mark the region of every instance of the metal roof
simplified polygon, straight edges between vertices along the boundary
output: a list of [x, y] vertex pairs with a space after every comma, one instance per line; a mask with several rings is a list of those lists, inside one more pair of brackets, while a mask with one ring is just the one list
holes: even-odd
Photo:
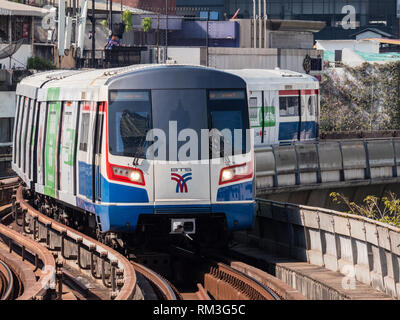
[[377, 41], [381, 43], [389, 44], [400, 45], [400, 39], [393, 39], [377, 38], [370, 38], [368, 39], [363, 39], [366, 40], [373, 40]]
[[37, 16], [41, 17], [46, 15], [49, 11], [46, 9], [14, 2], [4, 0], [0, 0], [0, 15], [13, 16], [11, 15], [18, 16]]
[[246, 82], [248, 84], [249, 90], [264, 90], [270, 88], [276, 89], [282, 86], [286, 86], [294, 84], [299, 85], [305, 85], [304, 90], [307, 87], [318, 88], [318, 80], [312, 76], [288, 70], [276, 68], [277, 69], [252, 69], [230, 70], [223, 70], [225, 71], [239, 76], [243, 78]]

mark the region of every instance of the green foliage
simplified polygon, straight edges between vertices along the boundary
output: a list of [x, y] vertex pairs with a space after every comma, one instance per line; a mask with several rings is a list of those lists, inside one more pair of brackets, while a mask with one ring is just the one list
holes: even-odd
[[152, 29], [152, 18], [148, 17], [147, 17], [142, 20], [142, 25], [143, 31], [147, 33], [148, 32]]
[[107, 20], [103, 19], [105, 20], [102, 20], [101, 24], [104, 29], [106, 29], [108, 27], [108, 23]]
[[380, 199], [375, 196], [367, 196], [363, 201], [364, 205], [359, 205], [354, 202], [348, 201], [350, 200], [340, 193], [332, 192], [330, 195], [331, 199], [334, 203], [341, 204], [345, 204], [349, 209], [348, 213], [362, 216], [395, 226], [400, 228], [400, 199], [397, 199], [395, 194], [391, 192], [389, 193], [389, 197], [383, 197]]
[[30, 57], [27, 62], [27, 69], [42, 70], [49, 70], [56, 69], [56, 66], [51, 62], [47, 60], [37, 56], [33, 57]]
[[329, 70], [323, 75], [321, 83], [321, 132], [369, 130], [393, 130], [400, 129], [400, 106], [399, 102], [400, 92], [400, 83], [399, 79], [400, 73], [400, 62], [393, 62], [382, 64], [371, 64], [365, 63], [357, 68], [344, 67], [342, 72], [334, 71], [337, 69]]
[[128, 32], [132, 29], [132, 12], [127, 9], [122, 14], [122, 21], [125, 25], [125, 29], [127, 33]]

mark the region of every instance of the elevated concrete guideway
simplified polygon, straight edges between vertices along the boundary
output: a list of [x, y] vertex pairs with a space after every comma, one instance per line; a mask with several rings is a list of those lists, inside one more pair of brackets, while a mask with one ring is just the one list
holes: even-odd
[[[310, 299], [400, 299], [400, 229], [362, 217], [322, 208], [329, 205], [329, 195], [331, 191], [341, 192], [352, 201], [362, 201], [366, 195], [383, 196], [388, 189], [400, 195], [400, 139], [396, 137], [375, 139], [348, 139], [333, 141], [323, 141], [312, 143], [298, 143], [286, 146], [273, 146], [256, 149], [256, 180], [258, 200], [258, 209], [253, 230], [248, 233], [238, 233], [235, 238], [244, 245], [236, 247], [237, 254], [250, 256], [257, 261], [262, 261], [271, 273], [301, 292]], [[300, 205], [309, 204], [313, 206]]]
[[237, 253], [248, 256], [268, 266], [268, 271], [298, 290], [309, 299], [386, 299], [390, 298], [399, 299], [400, 295], [400, 274], [399, 270], [400, 254], [400, 229], [386, 224], [362, 217], [325, 209], [270, 201], [259, 199], [255, 225], [251, 233], [236, 233], [236, 240], [245, 244], [246, 248], [240, 247], [234, 249]]
[[381, 139], [360, 139], [336, 141], [324, 141], [308, 143], [297, 143], [286, 146], [270, 146], [255, 149], [257, 195], [264, 198], [272, 194], [309, 190], [376, 185], [391, 184], [400, 182], [400, 138], [385, 138]]

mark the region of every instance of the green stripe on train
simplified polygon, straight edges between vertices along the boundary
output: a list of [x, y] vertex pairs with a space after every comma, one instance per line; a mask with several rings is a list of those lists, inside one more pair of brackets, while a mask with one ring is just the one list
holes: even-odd
[[[46, 138], [45, 155], [46, 158], [45, 163], [45, 180], [44, 193], [49, 196], [53, 197], [55, 196], [56, 180], [56, 156], [57, 146], [58, 130], [60, 118], [61, 106], [61, 102], [51, 102], [48, 107], [47, 122]], [[60, 88], [50, 88], [48, 90], [47, 101], [54, 101], [59, 99]]]

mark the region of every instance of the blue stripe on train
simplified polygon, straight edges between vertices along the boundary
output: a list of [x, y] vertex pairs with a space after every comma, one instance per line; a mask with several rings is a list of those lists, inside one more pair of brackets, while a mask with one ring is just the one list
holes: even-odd
[[[281, 122], [279, 125], [279, 141], [296, 140], [298, 139], [299, 123], [300, 122]], [[306, 121], [308, 122], [303, 122], [301, 123], [302, 127], [301, 134], [301, 140], [305, 140], [312, 139], [316, 137], [316, 125], [315, 121]]]
[[217, 195], [217, 201], [238, 201], [253, 200], [253, 181], [248, 181], [248, 182], [237, 184], [219, 188]]
[[[136, 229], [139, 215], [148, 214], [154, 214], [155, 210], [161, 210], [171, 206], [160, 206], [146, 205], [140, 206], [118, 205], [109, 205], [94, 204], [85, 200], [77, 198], [77, 205], [81, 208], [97, 214], [100, 219], [103, 232], [112, 231], [133, 231]], [[210, 206], [208, 205], [185, 205], [186, 211], [181, 213], [183, 214], [192, 211], [199, 212], [195, 209], [204, 208], [210, 209], [203, 213], [224, 213], [226, 217], [228, 228], [230, 230], [244, 229], [252, 227], [256, 205], [254, 201], [253, 203], [243, 204], [214, 204]]]
[[[148, 194], [146, 189], [142, 188], [135, 187], [134, 185], [130, 186], [123, 185], [109, 182], [101, 175], [100, 184], [101, 196], [101, 200], [105, 202], [122, 203], [148, 203], [149, 199]], [[84, 196], [89, 199], [92, 199], [93, 194], [92, 185], [92, 165], [87, 164], [83, 162], [79, 162], [79, 194]], [[96, 172], [98, 172], [98, 168], [96, 168]]]

